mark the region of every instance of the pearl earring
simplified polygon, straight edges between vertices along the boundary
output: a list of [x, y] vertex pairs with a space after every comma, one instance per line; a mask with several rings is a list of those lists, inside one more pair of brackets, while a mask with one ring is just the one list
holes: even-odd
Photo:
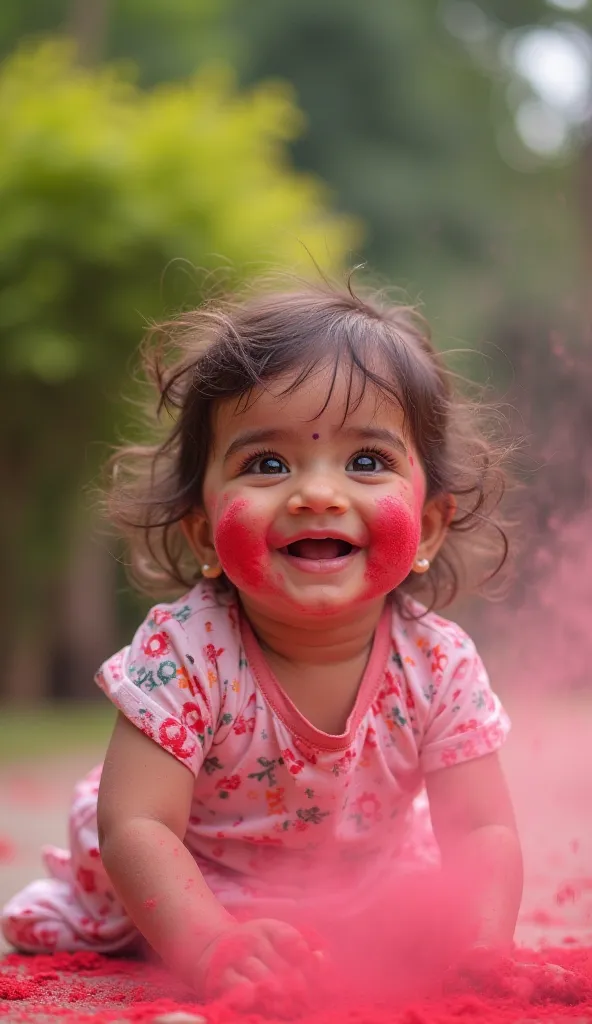
[[204, 563], [201, 567], [201, 572], [202, 576], [208, 579], [213, 579], [217, 578], [221, 575], [223, 571], [221, 565], [211, 565]]
[[425, 573], [430, 567], [430, 560], [426, 558], [419, 558], [414, 562], [413, 570], [418, 573]]

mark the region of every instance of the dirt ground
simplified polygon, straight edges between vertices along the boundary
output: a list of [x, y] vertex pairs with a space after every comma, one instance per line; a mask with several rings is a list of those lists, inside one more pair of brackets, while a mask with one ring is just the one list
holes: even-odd
[[[526, 870], [525, 895], [516, 939], [520, 943], [532, 947], [545, 943], [556, 945], [575, 942], [592, 947], [592, 697], [571, 696], [565, 699], [507, 702], [515, 726], [503, 755], [514, 796], [524, 847]], [[37, 762], [15, 763], [0, 767], [0, 903], [28, 881], [40, 874], [39, 847], [44, 843], [66, 844], [66, 809], [74, 780], [100, 760], [102, 750], [90, 749], [83, 755], [46, 758]], [[19, 1020], [16, 1002], [13, 1015], [1, 1019]]]

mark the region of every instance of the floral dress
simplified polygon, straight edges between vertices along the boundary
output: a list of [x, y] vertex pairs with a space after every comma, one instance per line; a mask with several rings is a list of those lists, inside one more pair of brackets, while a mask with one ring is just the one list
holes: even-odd
[[[184, 841], [219, 900], [233, 913], [280, 916], [296, 903], [347, 899], [359, 908], [370, 900], [380, 878], [437, 857], [425, 796], [425, 774], [496, 751], [505, 739], [510, 725], [471, 640], [458, 626], [408, 601], [404, 617], [390, 599], [385, 604], [356, 700], [342, 735], [322, 733], [300, 713], [276, 680], [234, 594], [204, 580], [181, 600], [153, 608], [129, 645], [102, 665], [95, 680], [115, 706], [135, 725], [189, 769], [195, 779], [191, 812]], [[138, 940], [137, 932], [112, 890], [99, 856], [96, 814], [100, 767], [77, 785], [70, 815], [70, 850], [44, 849], [47, 878], [32, 883], [5, 906], [1, 920], [7, 939], [21, 949], [123, 950]]]

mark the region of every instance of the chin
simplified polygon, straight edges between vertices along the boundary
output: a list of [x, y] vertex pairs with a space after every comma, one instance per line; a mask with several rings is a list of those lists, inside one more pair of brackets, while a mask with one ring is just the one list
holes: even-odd
[[324, 591], [305, 595], [296, 593], [286, 594], [284, 598], [292, 613], [297, 614], [299, 618], [307, 617], [312, 618], [338, 616], [349, 613], [354, 614], [364, 603], [362, 595], [343, 594], [336, 591], [327, 593], [327, 587]]

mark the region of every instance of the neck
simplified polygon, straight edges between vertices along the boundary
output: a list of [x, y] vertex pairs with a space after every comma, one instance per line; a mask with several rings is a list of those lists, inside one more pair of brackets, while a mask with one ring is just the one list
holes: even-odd
[[385, 603], [384, 599], [369, 605], [362, 610], [358, 608], [334, 621], [316, 618], [309, 621], [283, 620], [272, 618], [262, 609], [253, 606], [249, 601], [242, 600], [244, 611], [262, 647], [293, 664], [326, 665], [349, 662], [367, 652], [370, 646]]

